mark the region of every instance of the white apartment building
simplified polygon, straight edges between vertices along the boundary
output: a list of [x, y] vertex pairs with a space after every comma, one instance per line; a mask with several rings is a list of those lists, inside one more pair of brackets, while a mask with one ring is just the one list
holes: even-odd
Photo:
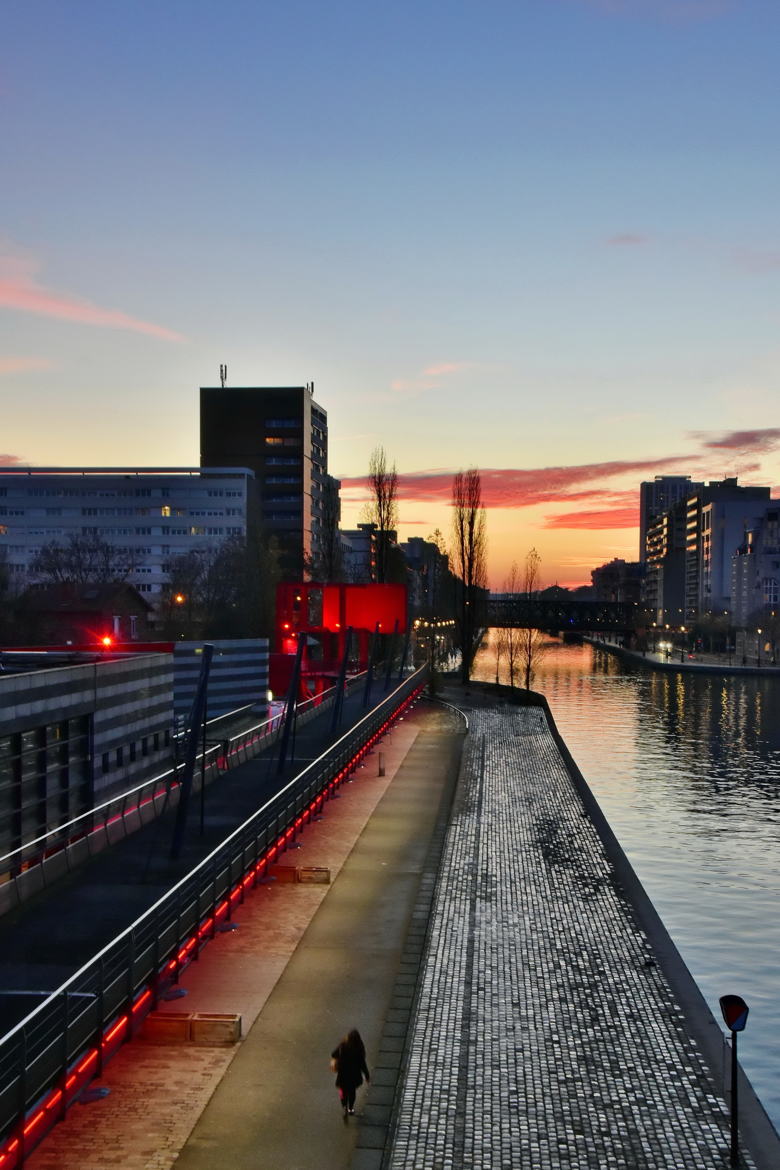
[[178, 557], [195, 549], [216, 548], [231, 537], [246, 536], [248, 507], [255, 474], [245, 468], [30, 468], [3, 468], [0, 472], [0, 557], [4, 557], [15, 581], [22, 587], [31, 582], [30, 567], [34, 557], [47, 543], [65, 544], [71, 535], [96, 535], [106, 543], [128, 552], [128, 581], [156, 607], [166, 587], [172, 562]]

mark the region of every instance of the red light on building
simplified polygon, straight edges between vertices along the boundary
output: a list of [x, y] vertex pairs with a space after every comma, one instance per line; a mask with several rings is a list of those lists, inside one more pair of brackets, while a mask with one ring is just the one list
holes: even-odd
[[108, 635], [104, 635], [101, 639], [101, 644], [106, 648], [110, 647], [113, 643], [113, 638]]

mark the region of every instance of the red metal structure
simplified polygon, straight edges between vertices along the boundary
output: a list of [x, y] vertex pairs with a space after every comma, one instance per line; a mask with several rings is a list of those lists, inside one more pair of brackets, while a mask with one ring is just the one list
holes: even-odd
[[277, 632], [275, 653], [271, 655], [271, 687], [275, 695], [283, 693], [289, 685], [299, 634], [306, 635], [302, 672], [303, 697], [320, 693], [334, 682], [347, 647], [347, 633], [352, 630], [350, 667], [353, 672], [365, 669], [368, 663], [371, 635], [378, 630], [380, 634], [405, 633], [407, 624], [407, 590], [404, 584], [328, 584], [305, 582], [301, 583], [282, 583], [277, 586], [276, 609]]

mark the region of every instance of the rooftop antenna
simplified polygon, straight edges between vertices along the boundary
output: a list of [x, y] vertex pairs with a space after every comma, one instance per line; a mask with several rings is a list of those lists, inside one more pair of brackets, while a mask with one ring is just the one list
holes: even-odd
[[220, 364], [220, 376], [221, 384], [222, 388], [225, 388], [227, 376], [227, 364]]

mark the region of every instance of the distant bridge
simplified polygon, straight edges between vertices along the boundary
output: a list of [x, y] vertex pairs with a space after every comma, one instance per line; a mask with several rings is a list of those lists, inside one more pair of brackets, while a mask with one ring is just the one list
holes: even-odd
[[484, 627], [529, 628], [563, 632], [625, 632], [650, 623], [648, 611], [636, 603], [563, 600], [518, 594], [513, 596], [498, 598], [488, 597], [481, 603], [479, 611], [479, 624]]

